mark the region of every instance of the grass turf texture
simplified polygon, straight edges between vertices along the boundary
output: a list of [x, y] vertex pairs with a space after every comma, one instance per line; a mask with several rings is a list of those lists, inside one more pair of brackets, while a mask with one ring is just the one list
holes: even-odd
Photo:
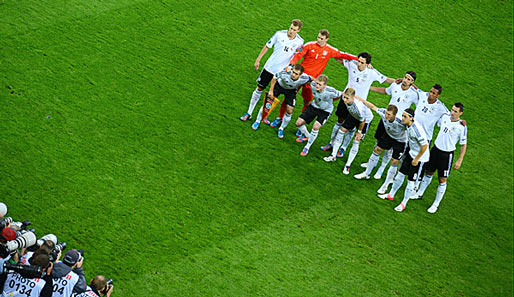
[[[327, 2], [313, 10], [312, 3], [282, 2], [58, 1], [0, 1], [0, 60], [1, 78], [0, 197], [10, 206], [10, 215], [18, 220], [30, 219], [39, 234], [55, 233], [71, 247], [86, 249], [85, 272], [88, 280], [98, 273], [115, 279], [115, 296], [394, 296], [513, 296], [513, 138], [513, 42], [512, 1], [426, 2], [393, 3], [384, 1], [348, 3]], [[335, 117], [326, 124], [306, 159], [299, 156], [302, 147], [294, 141], [294, 121], [300, 113], [298, 108], [282, 142], [276, 138], [276, 131], [266, 126], [255, 132], [237, 119], [247, 108], [257, 73], [251, 67], [264, 42], [277, 30], [287, 28], [292, 17], [301, 18], [305, 25], [300, 34], [309, 42], [322, 27], [332, 31], [329, 43], [347, 52], [369, 51], [373, 56], [373, 65], [384, 74], [398, 78], [411, 68], [418, 73], [417, 85], [426, 90], [438, 82], [444, 86], [442, 99], [448, 107], [461, 100], [466, 107], [464, 116], [469, 126], [469, 148], [461, 170], [451, 172], [445, 197], [436, 216], [425, 212], [435, 196], [435, 179], [422, 201], [411, 201], [402, 215], [393, 211], [394, 203], [375, 198], [378, 181], [358, 181], [341, 173], [342, 160], [330, 165], [320, 160], [326, 154], [316, 149], [327, 142]], [[332, 60], [326, 70], [331, 85], [341, 89], [346, 85], [347, 70]], [[352, 167], [351, 175], [361, 172], [357, 165], [368, 158], [374, 141], [368, 135]], [[389, 97], [371, 93], [369, 100], [383, 106]]]

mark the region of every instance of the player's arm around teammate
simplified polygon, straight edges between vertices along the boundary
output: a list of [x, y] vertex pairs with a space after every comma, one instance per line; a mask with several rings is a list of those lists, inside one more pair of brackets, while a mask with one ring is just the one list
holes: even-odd
[[[298, 129], [305, 136], [299, 136], [297, 142], [302, 143], [308, 141], [301, 153], [301, 156], [306, 156], [308, 153], [310, 148], [317, 137], [319, 129], [324, 125], [334, 110], [333, 101], [337, 100], [341, 97], [341, 92], [331, 87], [327, 87], [328, 77], [322, 74], [314, 81], [310, 84], [314, 99], [310, 105], [304, 110], [296, 121], [296, 125]], [[315, 123], [313, 124], [312, 131], [309, 133], [305, 125], [310, 123], [316, 119]]]
[[[369, 179], [371, 172], [377, 163], [381, 154], [386, 150], [393, 149], [392, 160], [392, 166], [397, 167], [401, 156], [405, 149], [406, 127], [396, 116], [398, 109], [395, 105], [389, 104], [386, 109], [380, 109], [370, 102], [363, 100], [361, 101], [369, 108], [379, 114], [386, 127], [377, 138], [377, 143], [368, 161], [368, 165], [363, 173], [353, 176], [357, 179]], [[379, 193], [383, 194], [386, 190], [378, 190]]]
[[451, 116], [446, 115], [442, 120], [441, 128], [430, 152], [430, 158], [426, 166], [426, 172], [421, 183], [420, 188], [416, 194], [414, 195], [415, 199], [420, 199], [429, 185], [436, 170], [438, 171], [439, 184], [437, 190], [435, 201], [427, 211], [434, 214], [437, 210], [446, 190], [447, 179], [452, 167], [452, 161], [457, 142], [461, 145], [459, 158], [455, 163], [453, 169], [459, 169], [462, 163], [467, 147], [467, 126], [465, 126], [460, 118], [463, 112], [463, 107], [462, 103], [455, 103], [451, 110]]
[[[291, 22], [288, 30], [277, 31], [268, 41], [261, 50], [253, 65], [255, 70], [259, 69], [262, 57], [267, 53], [270, 48], [273, 48], [273, 52], [263, 67], [257, 79], [257, 86], [252, 94], [247, 112], [243, 116], [239, 117], [241, 121], [246, 121], [250, 119], [263, 91], [268, 85], [274, 74], [282, 70], [288, 63], [296, 51], [300, 49], [303, 45], [303, 40], [298, 33], [302, 26], [302, 22], [296, 19]], [[262, 112], [259, 110], [258, 118], [262, 116]], [[261, 119], [257, 120], [260, 124]]]
[[363, 134], [363, 130], [366, 126], [365, 117], [365, 108], [361, 101], [355, 99], [355, 89], [351, 88], [347, 88], [344, 92], [343, 97], [345, 111], [348, 115], [342, 124], [335, 137], [333, 149], [331, 155], [322, 159], [327, 162], [332, 162], [336, 161], [336, 155], [339, 148], [343, 142], [346, 134], [348, 138], [352, 136], [347, 134], [347, 132], [357, 127], [357, 132], [354, 139], [354, 143], [343, 171], [344, 174], [349, 174], [349, 168], [355, 157], [358, 152], [359, 145]]

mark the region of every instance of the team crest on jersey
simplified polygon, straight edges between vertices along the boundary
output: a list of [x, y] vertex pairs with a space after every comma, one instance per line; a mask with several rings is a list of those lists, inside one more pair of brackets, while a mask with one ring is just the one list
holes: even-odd
[[323, 51], [323, 55], [325, 56], [329, 53], [326, 51], [327, 50]]
[[267, 102], [266, 104], [266, 108], [269, 109], [271, 108], [271, 103]]

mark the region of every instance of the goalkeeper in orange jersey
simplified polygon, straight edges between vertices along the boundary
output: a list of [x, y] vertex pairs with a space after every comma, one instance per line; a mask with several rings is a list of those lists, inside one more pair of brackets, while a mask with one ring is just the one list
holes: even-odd
[[[319, 31], [316, 41], [312, 41], [305, 44], [299, 52], [295, 54], [289, 64], [294, 66], [300, 59], [304, 58], [300, 64], [305, 67], [305, 73], [314, 78], [317, 78], [324, 70], [330, 58], [352, 60], [357, 60], [356, 56], [342, 52], [328, 44], [329, 34], [328, 30], [324, 29]], [[313, 99], [312, 90], [310, 85], [303, 85], [301, 93], [304, 103], [303, 112]], [[282, 104], [279, 115], [271, 124], [272, 127], [278, 127], [281, 123], [286, 110], [286, 106], [283, 102]]]

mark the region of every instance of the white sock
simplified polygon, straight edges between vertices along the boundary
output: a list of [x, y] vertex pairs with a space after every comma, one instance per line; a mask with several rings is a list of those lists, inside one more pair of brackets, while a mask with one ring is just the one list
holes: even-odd
[[336, 157], [336, 155], [338, 151], [340, 146], [343, 141], [345, 133], [340, 130], [338, 130], [334, 140], [333, 147], [332, 151], [331, 156]]
[[384, 172], [387, 165], [391, 159], [392, 157], [393, 150], [391, 149], [386, 151], [385, 150], [384, 156], [383, 154], [382, 160], [381, 167], [380, 165], [379, 171]]
[[368, 161], [368, 165], [366, 168], [366, 172], [365, 170], [366, 175], [370, 175], [373, 169], [376, 165], [377, 164], [380, 157], [380, 155], [375, 153], [376, 152], [372, 152], [372, 153]]
[[407, 205], [407, 203], [412, 195], [413, 195], [414, 191], [415, 183], [414, 181], [408, 181], [406, 188], [405, 187], [404, 197], [401, 203], [406, 207]]
[[318, 130], [312, 130], [309, 137], [308, 141], [305, 147], [305, 148], [310, 149], [311, 146], [317, 137], [318, 135]]
[[262, 116], [263, 108], [261, 107], [256, 118], [255, 122], [256, 122], [260, 123], [262, 119]]
[[351, 165], [357, 154], [359, 150], [359, 148], [360, 142], [354, 141], [348, 157], [348, 159], [346, 163], [346, 166], [351, 166]]
[[255, 107], [259, 100], [262, 93], [262, 91], [259, 91], [257, 87], [253, 92], [251, 98], [248, 110], [248, 113], [251, 115], [253, 112]]
[[399, 172], [398, 173], [394, 179], [392, 188], [389, 194], [390, 194], [391, 197], [394, 197], [396, 193], [401, 187], [403, 183], [405, 176], [403, 173]]
[[336, 122], [334, 126], [332, 131], [330, 144], [333, 145], [335, 138], [342, 125], [342, 123]]
[[387, 173], [386, 178], [384, 183], [385, 185], [389, 185], [393, 180], [395, 176], [397, 169], [398, 165], [391, 165]]
[[349, 145], [349, 144], [353, 138], [355, 133], [355, 129], [352, 130], [347, 132], [346, 131], [345, 141], [344, 139], [343, 146], [343, 150], [345, 150], [346, 151]]
[[304, 136], [310, 138], [309, 134], [308, 129], [307, 129], [305, 124], [301, 125], [303, 126], [298, 127], [298, 130], [300, 130]]
[[416, 194], [423, 195], [427, 188], [430, 184], [432, 180], [433, 176], [431, 176], [425, 175], [422, 180], [421, 184]]
[[292, 117], [291, 114], [286, 113], [284, 116], [282, 123], [280, 127], [280, 129], [285, 130], [285, 129], [289, 123]]
[[437, 207], [438, 207], [441, 201], [442, 200], [446, 190], [447, 185], [446, 181], [445, 183], [440, 183], [437, 189], [437, 192], [435, 200], [433, 204], [434, 205]]

